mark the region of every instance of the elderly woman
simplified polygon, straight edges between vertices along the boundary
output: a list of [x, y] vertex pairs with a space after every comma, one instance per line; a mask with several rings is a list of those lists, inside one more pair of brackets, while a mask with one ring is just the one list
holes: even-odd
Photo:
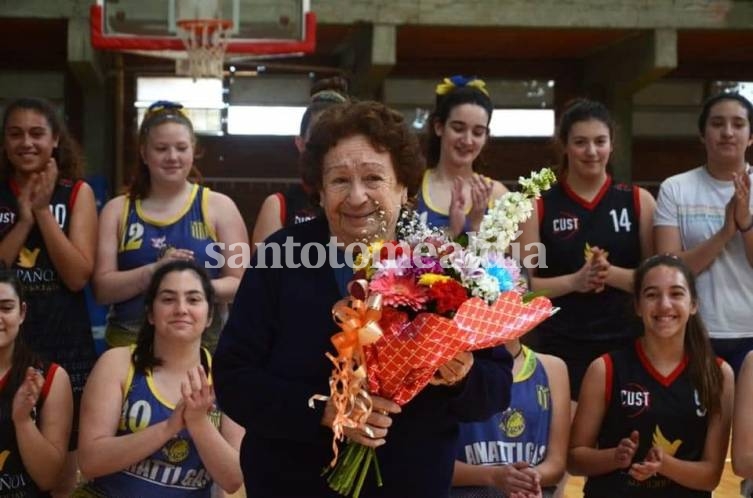
[[[219, 403], [224, 411], [247, 429], [240, 457], [248, 496], [283, 497], [333, 496], [321, 474], [332, 458], [331, 431], [333, 409], [328, 402], [309, 409], [307, 401], [314, 394], [327, 392], [331, 365], [323, 353], [333, 350], [329, 340], [336, 327], [331, 318], [331, 306], [345, 294], [346, 285], [354, 273], [346, 266], [338, 269], [349, 244], [394, 238], [400, 207], [417, 190], [424, 168], [417, 140], [400, 114], [372, 101], [334, 106], [324, 111], [314, 126], [302, 158], [307, 184], [314, 186], [326, 216], [281, 230], [266, 240], [266, 246], [259, 249], [243, 279], [216, 354], [215, 378]], [[374, 396], [374, 410], [367, 421], [371, 435], [360, 429], [346, 430], [348, 438], [376, 448], [385, 486], [378, 488], [370, 475], [360, 496], [404, 496], [435, 498], [448, 497], [459, 421], [483, 420], [507, 406], [511, 381], [509, 354], [500, 348], [493, 351], [461, 354], [440, 370], [449, 385], [430, 385], [402, 409], [390, 401]]]

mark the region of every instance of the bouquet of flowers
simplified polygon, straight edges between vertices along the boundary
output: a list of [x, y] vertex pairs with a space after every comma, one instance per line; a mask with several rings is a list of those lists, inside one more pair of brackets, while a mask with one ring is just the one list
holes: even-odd
[[390, 399], [401, 405], [407, 403], [431, 381], [437, 369], [459, 353], [496, 346], [523, 335], [553, 313], [551, 302], [542, 296], [526, 300], [527, 286], [518, 262], [507, 254], [510, 244], [518, 236], [518, 225], [532, 214], [534, 200], [555, 181], [555, 174], [547, 168], [519, 180], [522, 191], [508, 193], [496, 200], [483, 219], [479, 231], [453, 241], [442, 231], [429, 226], [416, 212], [407, 211], [402, 214], [397, 227], [397, 240], [375, 242], [356, 259], [357, 276], [349, 288], [351, 296], [340, 301], [333, 307], [333, 316], [342, 330], [331, 338], [339, 356], [327, 355], [335, 366], [330, 381], [330, 396], [337, 411], [333, 427], [333, 448], [335, 455], [330, 468], [326, 469], [330, 486], [341, 494], [357, 497], [373, 460], [378, 484], [382, 482], [374, 450], [350, 442], [338, 462], [338, 442], [344, 438], [344, 428], [363, 427], [371, 411], [369, 392]]

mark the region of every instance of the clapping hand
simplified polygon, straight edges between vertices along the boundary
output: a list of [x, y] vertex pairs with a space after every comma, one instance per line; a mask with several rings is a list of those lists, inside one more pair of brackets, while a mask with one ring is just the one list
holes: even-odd
[[465, 194], [463, 189], [464, 183], [462, 178], [456, 177], [454, 180], [451, 192], [451, 196], [450, 205], [448, 210], [449, 222], [449, 229], [453, 238], [464, 232], [466, 218], [465, 207], [466, 201]]
[[494, 186], [493, 181], [478, 174], [475, 174], [470, 178], [472, 207], [468, 215], [470, 226], [472, 231], [478, 231], [490, 201]]
[[734, 206], [734, 221], [738, 230], [743, 230], [751, 226], [753, 222], [753, 216], [750, 211], [750, 198], [751, 180], [749, 174], [734, 174], [733, 181], [735, 190], [731, 201]]
[[638, 431], [633, 430], [629, 437], [621, 439], [614, 452], [615, 463], [618, 469], [626, 469], [631, 466], [633, 458], [638, 448], [639, 436]]
[[30, 190], [29, 198], [32, 211], [36, 213], [43, 210], [49, 210], [50, 203], [58, 178], [58, 169], [57, 164], [54, 158], [50, 158], [42, 171], [32, 174], [28, 183]]
[[660, 471], [663, 461], [663, 451], [657, 447], [652, 447], [647, 454], [644, 462], [632, 464], [629, 473], [631, 477], [638, 481], [643, 481], [656, 476]]
[[537, 471], [526, 462], [515, 462], [515, 463], [494, 468], [494, 475], [493, 479], [495, 487], [511, 498], [534, 498], [541, 497], [542, 491], [540, 485], [540, 476]]
[[187, 371], [187, 379], [181, 383], [182, 402], [185, 406], [183, 416], [186, 425], [188, 426], [206, 419], [209, 412], [215, 405], [215, 396], [213, 387], [209, 382], [203, 367], [199, 365]]
[[594, 292], [598, 293], [603, 291], [605, 287], [607, 278], [611, 264], [608, 260], [608, 252], [596, 246], [591, 248], [591, 263], [589, 279], [589, 283], [593, 288]]
[[172, 247], [168, 247], [163, 250], [160, 254], [158, 261], [159, 264], [164, 264], [171, 261], [180, 260], [194, 260], [194, 254], [193, 250]]
[[40, 371], [33, 367], [28, 367], [24, 378], [13, 399], [12, 406], [12, 420], [16, 423], [32, 420], [32, 415], [41, 394], [45, 380]]
[[582, 267], [574, 274], [573, 291], [583, 293], [594, 292], [601, 292], [604, 288], [609, 270], [610, 264], [607, 259], [608, 253], [599, 247], [587, 247], [585, 261]]
[[167, 431], [170, 437], [177, 435], [185, 426], [184, 415], [185, 405], [182, 398], [176, 405], [167, 421]]
[[449, 225], [450, 231], [453, 237], [457, 236], [465, 230], [466, 223], [466, 219], [468, 219], [471, 231], [478, 231], [492, 196], [494, 185], [493, 181], [475, 173], [468, 181], [470, 185], [471, 199], [472, 205], [470, 210], [466, 215], [466, 196], [464, 190], [465, 181], [461, 177], [456, 177], [452, 186], [449, 210]]

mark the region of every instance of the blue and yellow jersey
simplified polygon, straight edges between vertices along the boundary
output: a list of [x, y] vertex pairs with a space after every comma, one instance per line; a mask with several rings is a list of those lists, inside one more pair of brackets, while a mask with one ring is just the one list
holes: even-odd
[[[184, 428], [160, 449], [144, 460], [135, 463], [117, 473], [97, 478], [89, 482], [86, 487], [89, 495], [113, 497], [124, 496], [157, 496], [167, 498], [210, 498], [212, 479], [204, 465], [188, 431]], [[176, 406], [169, 402], [156, 388], [151, 370], [144, 374], [136, 372], [132, 362], [124, 385], [124, 397], [119, 425], [117, 432], [118, 436], [134, 433], [168, 419]], [[208, 415], [219, 431], [221, 413], [215, 408]], [[209, 371], [210, 356], [207, 350], [202, 349], [205, 367]]]
[[[216, 260], [209, 256], [214, 252], [208, 252], [209, 246], [217, 241], [217, 235], [208, 220], [208, 200], [210, 189], [194, 184], [185, 206], [173, 219], [159, 220], [151, 218], [143, 212], [140, 199], [133, 200], [125, 199], [120, 226], [121, 230], [117, 259], [118, 271], [126, 271], [155, 262], [170, 248], [193, 250], [195, 261], [206, 269], [211, 278], [219, 277], [220, 269], [210, 267], [216, 265]], [[144, 312], [144, 296], [140, 294], [130, 299], [114, 304], [108, 318], [111, 323], [135, 333], [141, 325]]]

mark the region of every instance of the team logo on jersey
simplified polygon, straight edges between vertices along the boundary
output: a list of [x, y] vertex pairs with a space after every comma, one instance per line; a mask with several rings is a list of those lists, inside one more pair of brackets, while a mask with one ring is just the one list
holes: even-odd
[[12, 227], [15, 221], [16, 214], [12, 211], [5, 207], [0, 209], [0, 233], [3, 233]]
[[548, 386], [537, 384], [536, 389], [537, 402], [541, 409], [545, 411], [549, 410], [550, 400], [550, 390]]
[[558, 216], [552, 220], [552, 232], [557, 238], [564, 239], [568, 239], [576, 235], [580, 229], [580, 220], [578, 216], [569, 212], [561, 211]]
[[38, 248], [31, 250], [25, 247], [22, 247], [19, 253], [18, 258], [17, 265], [22, 268], [29, 269], [34, 268], [36, 264], [37, 259], [40, 253], [40, 248]]
[[624, 388], [620, 390], [620, 404], [627, 412], [627, 416], [631, 418], [637, 417], [650, 408], [650, 392], [642, 385], [635, 383], [628, 383]]
[[205, 240], [209, 238], [208, 232], [209, 233], [208, 229], [203, 221], [192, 221], [190, 227], [190, 231], [193, 238], [199, 240]]
[[153, 238], [151, 240], [151, 246], [156, 249], [160, 250], [166, 247], [167, 245], [166, 240], [166, 236], [161, 236], [163, 237], [159, 237]]
[[524, 416], [521, 410], [511, 408], [506, 410], [502, 415], [502, 420], [499, 426], [500, 430], [509, 438], [516, 438], [524, 433], [526, 425]]
[[670, 441], [662, 432], [658, 424], [657, 424], [654, 431], [652, 441], [653, 446], [660, 448], [663, 452], [671, 456], [674, 456], [679, 448], [683, 441], [679, 439], [670, 442]]
[[187, 440], [179, 437], [176, 437], [169, 441], [168, 441], [162, 449], [162, 452], [165, 457], [170, 463], [177, 464], [186, 460], [189, 456], [190, 446]]

